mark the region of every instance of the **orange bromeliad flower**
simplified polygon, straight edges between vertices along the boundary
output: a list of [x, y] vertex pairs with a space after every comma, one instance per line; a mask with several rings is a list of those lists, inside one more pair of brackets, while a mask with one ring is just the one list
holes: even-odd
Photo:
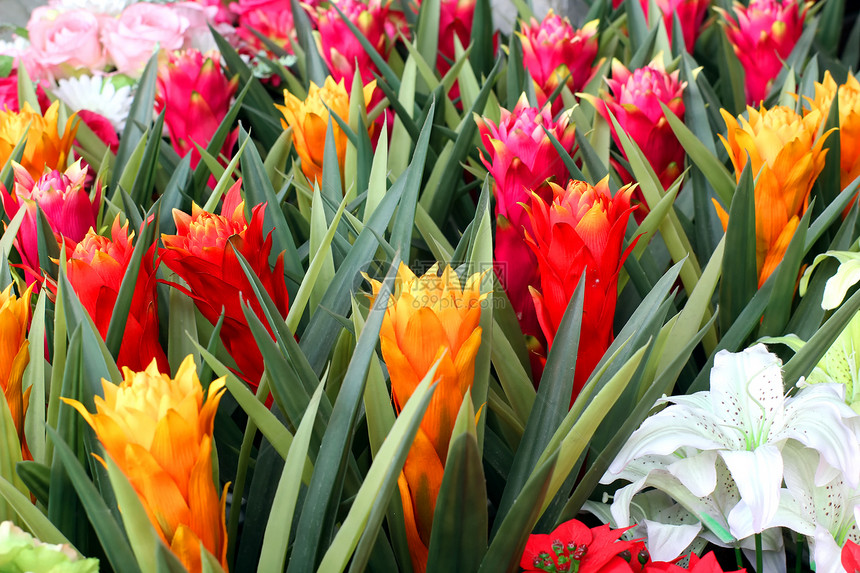
[[[802, 117], [789, 107], [777, 106], [769, 110], [762, 106], [760, 110], [748, 106], [749, 121], [740, 116], [736, 119], [725, 110], [720, 110], [728, 128], [727, 138], [721, 137], [732, 161], [738, 182], [749, 157], [752, 173], [755, 177], [756, 241], [757, 266], [760, 286], [764, 283], [781, 261], [800, 220], [808, 205], [808, 198], [814, 183], [824, 166], [826, 152], [821, 149], [828, 134], [816, 137], [821, 120], [821, 111], [815, 110]], [[728, 222], [728, 213], [715, 202], [718, 214], [725, 228]]]
[[[480, 293], [482, 274], [473, 274], [463, 286], [451, 267], [446, 267], [438, 277], [436, 265], [419, 278], [406, 266], [401, 264], [380, 333], [382, 354], [389, 371], [394, 404], [398, 414], [419, 383], [436, 362], [440, 361], [435, 374], [438, 384], [421, 424], [398, 481], [413, 566], [418, 573], [425, 571], [435, 504], [441, 484], [451, 436], [457, 415], [466, 392], [473, 384], [475, 359], [481, 341], [480, 302], [485, 296]], [[378, 295], [381, 283], [371, 280], [374, 296]]]
[[[349, 93], [342, 78], [338, 83], [329, 75], [321, 88], [311, 81], [307, 98], [303, 101], [286, 90], [284, 92], [285, 105], [275, 105], [284, 114], [281, 123], [284, 128], [293, 127], [292, 138], [293, 144], [301, 160], [302, 171], [310, 183], [321, 183], [326, 136], [330, 113], [329, 109], [346, 122], [349, 118]], [[347, 136], [332, 117], [333, 132], [338, 160], [342, 178], [347, 140]], [[364, 86], [364, 95], [365, 105], [369, 104], [376, 85], [375, 80]]]
[[841, 188], [845, 189], [850, 183], [860, 175], [860, 82], [853, 74], [849, 73], [846, 83], [837, 86], [828, 69], [825, 73], [823, 83], [815, 83], [815, 98], [810, 101], [811, 109], [804, 112], [807, 115], [814, 112], [820, 112], [820, 121], [826, 122], [830, 112], [831, 106], [838, 92], [839, 116], [839, 132], [841, 156], [840, 161], [840, 178]]
[[0, 166], [4, 165], [10, 158], [15, 147], [24, 134], [28, 136], [21, 163], [33, 179], [39, 179], [46, 167], [50, 169], [64, 171], [77, 130], [75, 115], [68, 119], [61, 136], [58, 129], [59, 111], [59, 102], [54, 102], [46, 111], [43, 117], [39, 112], [35, 111], [25, 102], [20, 112], [0, 111]]
[[201, 572], [201, 544], [227, 569], [227, 541], [225, 519], [226, 485], [220, 500], [213, 481], [212, 459], [214, 418], [225, 384], [224, 377], [211, 382], [204, 404], [204, 392], [198, 379], [193, 358], [189, 355], [182, 363], [174, 379], [160, 373], [154, 360], [142, 373], [123, 368], [124, 381], [118, 386], [102, 379], [104, 398], [95, 396], [97, 414], [92, 414], [78, 401], [62, 398], [64, 402], [74, 407], [93, 429], [105, 450], [129, 480], [140, 498], [154, 527], [166, 544], [190, 572]]
[[29, 322], [31, 286], [20, 298], [11, 293], [11, 285], [0, 294], [0, 386], [13, 419], [24, 460], [33, 460], [26, 443], [24, 432], [24, 421], [29, 402], [30, 388], [24, 391], [22, 387], [23, 373], [29, 361], [28, 341], [26, 335]]

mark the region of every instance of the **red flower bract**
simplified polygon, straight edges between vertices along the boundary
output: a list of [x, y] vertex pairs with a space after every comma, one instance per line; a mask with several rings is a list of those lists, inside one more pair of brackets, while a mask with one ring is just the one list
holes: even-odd
[[[133, 250], [132, 240], [134, 233], [129, 233], [127, 223], [121, 227], [117, 216], [111, 230], [112, 239], [96, 234], [92, 228], [71, 251], [67, 243], [67, 277], [82, 304], [92, 318], [100, 335], [106, 338], [121, 284], [132, 258]], [[159, 368], [165, 371], [169, 370], [167, 358], [159, 342], [159, 334], [155, 272], [158, 263], [153, 263], [155, 247], [154, 243], [144, 256], [138, 274], [116, 365], [142, 371], [155, 358]]]
[[608, 177], [594, 187], [583, 181], [570, 181], [565, 189], [550, 182], [554, 197], [550, 205], [534, 193], [528, 210], [532, 231], [527, 234], [526, 241], [536, 257], [540, 272], [540, 289], [531, 288], [538, 320], [551, 351], [555, 335], [571, 298], [584, 272], [586, 276], [583, 312], [572, 401], [574, 400], [612, 341], [612, 325], [616, 306], [618, 273], [632, 246], [622, 253], [624, 234], [632, 208], [630, 202], [632, 187], [621, 188], [613, 198], [608, 189]]
[[[638, 557], [634, 555], [626, 559], [618, 554], [626, 552], [630, 554], [638, 548], [639, 543], [619, 539], [628, 528], [612, 530], [607, 524], [591, 529], [581, 522], [574, 519], [562, 524], [549, 534], [533, 534], [529, 536], [520, 564], [526, 573], [559, 573], [577, 570], [583, 573], [628, 573], [632, 571], [629, 560]], [[578, 570], [571, 565], [578, 562]]]
[[849, 539], [845, 543], [842, 549], [841, 556], [841, 563], [847, 572], [851, 573], [855, 573], [860, 570], [860, 545]]
[[252, 309], [272, 334], [259, 303], [233, 249], [244, 257], [277, 307], [282, 319], [288, 315], [288, 298], [283, 269], [283, 256], [279, 254], [273, 270], [268, 262], [273, 242], [270, 235], [263, 236], [264, 204], [253, 207], [251, 221], [245, 220], [244, 205], [240, 196], [241, 179], [231, 189], [225, 198], [220, 215], [209, 213], [194, 205], [191, 216], [178, 210], [173, 211], [177, 229], [177, 235], [161, 235], [165, 248], [160, 251], [165, 265], [173, 271], [188, 285], [186, 289], [178, 286], [193, 298], [197, 307], [207, 320], [215, 324], [224, 310], [225, 316], [220, 338], [226, 349], [234, 359], [243, 379], [256, 389], [264, 369], [262, 356], [249, 327], [239, 300], [249, 301]]

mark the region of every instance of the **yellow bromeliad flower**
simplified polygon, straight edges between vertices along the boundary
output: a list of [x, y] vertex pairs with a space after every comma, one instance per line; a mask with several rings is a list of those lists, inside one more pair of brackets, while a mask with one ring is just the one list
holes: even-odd
[[39, 179], [45, 169], [64, 171], [77, 130], [76, 119], [74, 115], [68, 119], [61, 135], [58, 128], [59, 114], [59, 102], [54, 102], [43, 115], [34, 110], [25, 101], [19, 113], [7, 110], [0, 111], [0, 166], [4, 165], [12, 155], [14, 149], [23, 135], [27, 133], [27, 141], [21, 163], [35, 181]]
[[[821, 149], [827, 135], [816, 137], [821, 116], [819, 111], [814, 111], [802, 117], [789, 107], [778, 106], [769, 110], [763, 106], [759, 109], [748, 107], [749, 121], [742, 116], [735, 118], [725, 110], [720, 110], [728, 128], [727, 137], [721, 137], [733, 164], [738, 182], [747, 161], [751, 161], [751, 172], [756, 177], [755, 194], [756, 224], [756, 249], [759, 286], [763, 284], [781, 261], [800, 220], [808, 205], [808, 198], [814, 182], [824, 167], [826, 153]], [[715, 202], [719, 216], [725, 229], [729, 215]]]
[[23, 459], [33, 460], [26, 443], [24, 432], [24, 421], [29, 402], [30, 388], [24, 391], [22, 387], [23, 373], [29, 361], [28, 341], [26, 335], [29, 322], [31, 287], [27, 289], [21, 297], [16, 297], [11, 291], [11, 285], [0, 294], [0, 386], [2, 390], [16, 429]]
[[[322, 169], [327, 129], [330, 114], [329, 109], [345, 121], [349, 121], [349, 94], [342, 79], [338, 83], [329, 75], [321, 88], [311, 81], [307, 98], [303, 101], [284, 89], [285, 105], [275, 105], [284, 114], [281, 123], [284, 128], [293, 127], [292, 138], [293, 144], [301, 160], [301, 168], [310, 183], [322, 183]], [[342, 178], [344, 160], [346, 151], [347, 137], [337, 122], [332, 118], [333, 131], [338, 160]], [[368, 105], [376, 85], [375, 80], [364, 86], [364, 105]]]
[[[480, 293], [482, 273], [471, 275], [463, 286], [452, 268], [447, 266], [439, 277], [435, 264], [426, 274], [418, 277], [406, 266], [401, 264], [380, 333], [381, 348], [390, 376], [393, 401], [398, 414], [419, 383], [434, 364], [441, 359], [435, 374], [438, 384], [421, 424], [398, 481], [413, 566], [416, 572], [424, 572], [426, 565], [434, 510], [443, 475], [450, 440], [457, 414], [465, 394], [473, 384], [475, 359], [481, 341], [480, 302], [487, 296]], [[381, 283], [371, 280], [374, 296], [378, 295]]]
[[812, 109], [804, 111], [806, 115], [816, 112], [820, 113], [820, 121], [826, 122], [830, 112], [831, 106], [838, 92], [839, 102], [839, 132], [841, 156], [840, 161], [840, 178], [841, 188], [845, 189], [852, 181], [860, 175], [860, 83], [850, 72], [846, 82], [838, 86], [832, 77], [830, 71], [826, 71], [823, 83], [815, 83], [815, 98], [809, 101]]
[[74, 407], [94, 430], [104, 448], [130, 481], [162, 539], [190, 572], [202, 571], [200, 549], [201, 543], [227, 569], [226, 557], [227, 545], [225, 518], [226, 485], [220, 501], [213, 482], [212, 458], [214, 417], [225, 385], [225, 378], [211, 382], [204, 404], [204, 392], [198, 379], [193, 358], [189, 355], [181, 364], [174, 380], [158, 371], [155, 359], [142, 373], [123, 368], [124, 381], [118, 386], [102, 379], [104, 398], [95, 397], [97, 413], [91, 415], [80, 402], [63, 398], [64, 402]]

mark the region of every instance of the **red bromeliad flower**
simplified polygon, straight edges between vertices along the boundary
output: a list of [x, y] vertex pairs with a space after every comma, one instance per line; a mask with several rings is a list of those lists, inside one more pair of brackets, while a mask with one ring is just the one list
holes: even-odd
[[647, 551], [643, 552], [641, 543], [633, 541], [620, 540], [621, 535], [630, 528], [612, 530], [607, 524], [591, 529], [581, 522], [574, 519], [562, 524], [549, 534], [533, 534], [529, 536], [520, 564], [525, 573], [566, 573], [570, 572], [591, 573], [627, 573], [640, 570], [637, 562], [641, 559], [648, 561]]
[[689, 554], [689, 565], [685, 568], [675, 564], [687, 556], [680, 557], [675, 563], [659, 562], [649, 562], [643, 569], [644, 573], [680, 573], [689, 571], [695, 573], [746, 573], [746, 569], [742, 569], [730, 572], [725, 572], [719, 564], [713, 552], [709, 552], [701, 559], [694, 553]]
[[233, 249], [242, 254], [258, 277], [277, 307], [282, 318], [288, 315], [288, 298], [283, 269], [283, 257], [278, 255], [274, 270], [268, 265], [272, 242], [271, 235], [263, 236], [264, 204], [253, 207], [251, 221], [246, 221], [239, 180], [231, 189], [225, 198], [220, 215], [209, 213], [194, 205], [191, 216], [178, 210], [173, 211], [177, 229], [177, 235], [161, 235], [165, 248], [160, 251], [165, 265], [173, 271], [187, 284], [187, 288], [176, 286], [193, 298], [198, 309], [214, 325], [224, 309], [225, 316], [220, 338], [234, 360], [243, 379], [256, 389], [264, 368], [262, 357], [241, 308], [240, 299], [248, 300], [254, 311], [268, 329], [267, 321]]
[[[158, 88], [156, 96], [156, 111], [165, 110], [165, 123], [168, 129], [172, 145], [182, 157], [191, 151], [191, 167], [195, 168], [201, 158], [194, 143], [203, 147], [207, 145], [229, 110], [232, 97], [238, 86], [238, 75], [228, 79], [220, 66], [220, 57], [216, 51], [204, 55], [195, 49], [170, 54], [167, 64], [160, 68], [158, 78]], [[228, 156], [239, 134], [234, 130], [227, 138], [222, 148], [224, 154]]]
[[[529, 25], [524, 25], [519, 35], [522, 42], [524, 67], [532, 76], [538, 103], [542, 107], [563, 80], [572, 93], [581, 92], [597, 71], [598, 66], [592, 66], [598, 51], [597, 20], [589, 22], [582, 29], [574, 30], [567, 18], [562, 18], [550, 11], [540, 24], [534, 17]], [[552, 104], [553, 117], [560, 112], [564, 104], [559, 96]]]
[[[668, 74], [658, 60], [648, 66], [631, 71], [615, 59], [612, 65], [612, 79], [605, 80], [611, 93], [605, 94], [603, 102], [597, 102], [595, 107], [609, 120], [608, 110], [612, 112], [624, 132], [638, 145], [658, 176], [664, 189], [668, 189], [683, 170], [685, 152], [670, 126], [660, 105], [664, 104], [683, 121], [685, 110], [682, 94], [687, 84], [679, 81], [679, 71]], [[617, 132], [612, 126], [613, 137], [620, 150], [621, 146]], [[637, 194], [637, 198], [644, 204], [644, 198]]]
[[758, 106], [768, 94], [776, 77], [782, 68], [783, 62], [790, 54], [802, 34], [804, 21], [808, 6], [800, 7], [797, 0], [752, 0], [747, 8], [736, 1], [733, 8], [737, 19], [732, 18], [726, 11], [716, 8], [723, 16], [723, 23], [728, 37], [745, 71], [745, 84], [747, 104]]
[[[102, 338], [106, 338], [121, 284], [132, 258], [134, 233], [128, 231], [128, 223], [120, 227], [119, 216], [114, 221], [111, 231], [112, 239], [98, 235], [92, 228], [73, 249], [66, 244], [67, 276], [80, 301], [93, 320]], [[155, 359], [160, 370], [169, 371], [167, 358], [160, 344], [157, 308], [156, 275], [157, 262], [153, 262], [155, 247], [154, 243], [144, 256], [138, 273], [133, 296], [117, 361], [118, 366], [139, 370], [143, 369]]]
[[[356, 68], [360, 71], [363, 84], [367, 84], [374, 80], [374, 72], [378, 70], [367, 52], [349, 28], [333, 5], [326, 10], [320, 11], [317, 24], [320, 35], [322, 54], [336, 82], [344, 78], [350, 87]], [[387, 58], [393, 43], [386, 34], [386, 25], [389, 20], [389, 9], [387, 3], [383, 4], [380, 0], [371, 0], [366, 3], [359, 0], [338, 0], [333, 2], [362, 33], [383, 57]]]
[[13, 163], [15, 178], [14, 192], [9, 194], [4, 191], [1, 195], [7, 216], [11, 219], [22, 206], [26, 212], [14, 244], [21, 257], [28, 285], [40, 279], [40, 262], [38, 252], [37, 225], [37, 206], [42, 209], [59, 243], [66, 239], [75, 243], [82, 240], [90, 228], [95, 226], [101, 203], [101, 188], [97, 187], [92, 198], [84, 187], [88, 169], [79, 160], [62, 172], [56, 170], [44, 173], [37, 181], [20, 165]]
[[528, 211], [532, 229], [526, 234], [526, 241], [536, 257], [540, 272], [540, 287], [530, 289], [540, 325], [551, 351], [554, 338], [568, 304], [582, 275], [586, 274], [583, 315], [571, 404], [613, 340], [612, 325], [616, 306], [618, 273], [633, 245], [622, 251], [625, 230], [631, 212], [635, 207], [630, 206], [631, 186], [624, 187], [613, 196], [609, 192], [607, 177], [594, 187], [583, 181], [570, 181], [565, 189], [550, 182], [554, 198], [549, 206], [540, 196], [533, 195]]
[[[670, 45], [673, 39], [674, 28], [673, 19], [676, 13], [678, 17], [684, 38], [685, 46], [688, 52], [692, 52], [696, 41], [702, 29], [702, 25], [711, 2], [710, 0], [656, 0], [658, 7], [663, 15], [663, 21], [669, 37]], [[649, 0], [640, 0], [647, 22], [649, 10]], [[613, 7], [617, 9], [621, 6], [623, 0], [613, 0]]]
[[860, 569], [860, 545], [849, 539], [847, 539], [843, 547], [841, 554], [841, 564], [848, 573], [857, 573]]
[[549, 108], [539, 109], [530, 107], [522, 97], [513, 111], [501, 110], [501, 118], [498, 125], [485, 118], [477, 119], [482, 141], [489, 155], [481, 154], [482, 160], [495, 182], [493, 188], [496, 201], [496, 238], [494, 256], [500, 280], [513, 306], [524, 334], [535, 337], [539, 340], [543, 338], [528, 287], [539, 285], [539, 270], [535, 256], [525, 242], [525, 232], [531, 232], [531, 224], [522, 203], [528, 203], [532, 191], [549, 201], [553, 193], [546, 184], [547, 180], [566, 181], [569, 176], [567, 168], [544, 130], [550, 131], [565, 149], [573, 153], [575, 142], [574, 126], [569, 123], [569, 115], [563, 115], [554, 123]]

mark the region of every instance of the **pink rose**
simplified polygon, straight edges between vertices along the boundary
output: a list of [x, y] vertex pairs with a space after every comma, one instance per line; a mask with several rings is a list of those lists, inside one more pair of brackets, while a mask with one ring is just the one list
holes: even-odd
[[183, 49], [197, 49], [204, 52], [218, 48], [209, 29], [209, 24], [216, 22], [220, 9], [214, 5], [205, 5], [201, 3], [190, 1], [172, 3], [172, 8], [177, 11], [179, 15], [187, 19], [189, 24], [184, 36]]
[[79, 10], [64, 12], [59, 12], [43, 5], [32, 12], [27, 28], [31, 44], [30, 54], [38, 70], [42, 69], [48, 74], [55, 77], [69, 76], [76, 69], [96, 70], [105, 66], [106, 58], [100, 39], [100, 19], [90, 12]]
[[107, 21], [104, 27], [102, 38], [107, 53], [119, 72], [135, 77], [138, 77], [157, 46], [168, 51], [178, 50], [184, 47], [185, 35], [190, 26], [189, 19], [171, 5], [164, 5], [144, 3], [137, 3], [126, 8], [117, 19]]

